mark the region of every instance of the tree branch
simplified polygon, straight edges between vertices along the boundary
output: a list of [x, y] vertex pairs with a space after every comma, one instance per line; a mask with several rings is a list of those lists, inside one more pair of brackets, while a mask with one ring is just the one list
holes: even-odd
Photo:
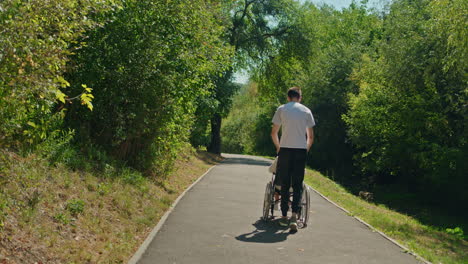
[[237, 50], [239, 45], [238, 46], [237, 38], [238, 40], [237, 32], [238, 28], [244, 23], [242, 23], [247, 13], [249, 6], [256, 2], [258, 0], [252, 0], [250, 1], [245, 1], [244, 7], [242, 11], [242, 14], [241, 18], [240, 19], [236, 19], [238, 13], [241, 12], [240, 10], [236, 11], [233, 18], [233, 27], [230, 29], [231, 33], [230, 44], [234, 46], [235, 48], [235, 50]]
[[[288, 27], [284, 27], [279, 30], [275, 31], [277, 32], [265, 33], [260, 36], [264, 39], [270, 38], [273, 37], [278, 37], [282, 36], [288, 32], [290, 28]], [[251, 37], [239, 42], [241, 45], [245, 44], [258, 38], [258, 36], [254, 36], [252, 37]]]

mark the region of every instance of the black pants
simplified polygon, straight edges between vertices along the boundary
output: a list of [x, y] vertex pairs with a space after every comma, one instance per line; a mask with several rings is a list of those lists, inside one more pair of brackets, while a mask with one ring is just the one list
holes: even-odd
[[292, 213], [299, 213], [299, 206], [301, 198], [302, 192], [302, 185], [304, 177], [304, 173], [307, 154], [306, 149], [280, 148], [278, 155], [277, 176], [279, 176], [281, 183], [281, 207], [282, 215], [286, 216], [289, 209], [289, 190], [291, 186], [293, 190]]

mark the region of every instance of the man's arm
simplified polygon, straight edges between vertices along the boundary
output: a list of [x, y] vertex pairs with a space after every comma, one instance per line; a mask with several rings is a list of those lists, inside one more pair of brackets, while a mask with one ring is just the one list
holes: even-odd
[[314, 132], [313, 127], [309, 127], [306, 129], [307, 137], [307, 151], [309, 151], [314, 141]]
[[280, 144], [278, 134], [280, 127], [281, 126], [277, 124], [273, 124], [271, 133], [271, 137], [276, 148], [276, 152], [278, 153], [280, 148]]

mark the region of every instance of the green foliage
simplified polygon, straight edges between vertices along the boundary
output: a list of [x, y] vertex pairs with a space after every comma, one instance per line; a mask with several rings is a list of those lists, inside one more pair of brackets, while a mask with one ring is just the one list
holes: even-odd
[[76, 157], [76, 153], [70, 144], [74, 136], [74, 132], [70, 130], [55, 130], [50, 132], [48, 136], [41, 142], [37, 144], [36, 148], [35, 153], [49, 160], [52, 164], [57, 162], [66, 164], [70, 162]]
[[[231, 128], [223, 130], [232, 150], [252, 153], [267, 154], [271, 145], [268, 133], [273, 108], [285, 102], [287, 87], [300, 86], [303, 91], [303, 103], [311, 109], [316, 119], [315, 140], [309, 159], [309, 164], [353, 188], [369, 189], [378, 184], [395, 183], [417, 194], [421, 198], [430, 193], [444, 193], [443, 198], [427, 197], [434, 202], [455, 201], [467, 201], [465, 174], [468, 170], [465, 160], [467, 155], [466, 104], [468, 97], [466, 73], [468, 52], [468, 36], [466, 14], [468, 7], [467, 1], [395, 0], [387, 13], [377, 14], [371, 12], [363, 5], [354, 4], [340, 11], [324, 6], [318, 8], [312, 4], [305, 4], [294, 13], [295, 20], [289, 16], [287, 33], [278, 38], [279, 48], [255, 71], [255, 79], [258, 83], [259, 101], [263, 110], [256, 118], [256, 126], [250, 119], [251, 111], [240, 112], [225, 120]], [[264, 130], [262, 138], [255, 138], [254, 143], [244, 143], [238, 139], [243, 137], [227, 130], [240, 132], [253, 138], [260, 130]]]
[[256, 0], [242, 0], [240, 1], [233, 1], [226, 4], [226, 7], [229, 18], [229, 30], [227, 36], [231, 45], [235, 47], [236, 53], [236, 66], [242, 68], [253, 68], [258, 62], [263, 60], [270, 54], [275, 53], [278, 46], [278, 40], [288, 32], [292, 23], [296, 16], [295, 13], [299, 7], [297, 1], [287, 0], [270, 0], [266, 1]]
[[[344, 118], [349, 127], [349, 134], [352, 141], [359, 150], [356, 159], [365, 173], [405, 184], [410, 190], [425, 193], [443, 192], [447, 194], [443, 200], [458, 200], [467, 201], [465, 176], [467, 169], [465, 159], [468, 154], [466, 144], [466, 101], [468, 100], [466, 72], [467, 62], [461, 59], [468, 56], [466, 44], [467, 30], [460, 28], [459, 24], [467, 21], [458, 14], [464, 11], [454, 10], [455, 6], [468, 11], [465, 1], [402, 1], [393, 3], [390, 14], [385, 18], [382, 40], [377, 45], [380, 52], [374, 56], [365, 56], [362, 64], [356, 69], [353, 77], [359, 85], [359, 94], [349, 96], [350, 111]], [[452, 14], [453, 19], [447, 20], [447, 15], [444, 10]]]
[[452, 228], [447, 228], [446, 231], [447, 233], [455, 236], [460, 239], [464, 239], [464, 234], [463, 230], [459, 227], [458, 227], [451, 229]]
[[[213, 145], [213, 136], [217, 136], [221, 125], [218, 121], [227, 116], [231, 108], [233, 95], [237, 92], [240, 86], [237, 84], [232, 82], [232, 70], [229, 70], [223, 73], [220, 77], [213, 77], [214, 86], [206, 96], [198, 98], [196, 102], [196, 110], [195, 115], [196, 117], [193, 128], [190, 135], [190, 142], [194, 147], [205, 146]], [[214, 132], [217, 135], [213, 135]]]
[[70, 224], [71, 220], [67, 215], [61, 212], [59, 213], [58, 213], [53, 216], [54, 220], [64, 225], [66, 225]]
[[269, 105], [262, 105], [262, 101], [259, 96], [257, 84], [251, 82], [241, 88], [238, 94], [234, 95], [232, 108], [228, 116], [224, 119], [221, 134], [223, 138], [223, 152], [234, 153], [256, 154], [272, 156], [276, 155], [275, 149], [272, 143], [270, 134], [271, 130], [271, 122], [272, 116], [276, 108]]
[[66, 209], [72, 216], [76, 217], [84, 212], [85, 203], [83, 200], [79, 199], [71, 199], [73, 200], [69, 200], [66, 205]]
[[[34, 145], [44, 140], [50, 132], [56, 130], [62, 118], [61, 108], [53, 107], [59, 102], [63, 103], [67, 100], [73, 100], [62, 91], [71, 84], [63, 78], [71, 54], [82, 47], [85, 43], [78, 40], [83, 38], [86, 31], [99, 25], [99, 14], [104, 13], [117, 7], [113, 0], [97, 1], [87, 0], [83, 1], [67, 0], [57, 0], [45, 1], [35, 0], [31, 1], [5, 0], [0, 3], [0, 26], [1, 30], [0, 47], [0, 118], [0, 147], [11, 147], [16, 148], [26, 145]], [[89, 95], [85, 99], [88, 104]]]
[[195, 100], [209, 95], [210, 90], [213, 86], [211, 76], [221, 71], [229, 64], [231, 49], [220, 38], [223, 28], [215, 16], [220, 12], [218, 4], [202, 1], [176, 1], [166, 2], [145, 0], [147, 1], [126, 1], [122, 9], [109, 14], [111, 22], [89, 33], [88, 46], [80, 50], [73, 58], [78, 66], [67, 77], [73, 84], [72, 91], [81, 89], [81, 82], [93, 87], [93, 100], [94, 110], [90, 112], [72, 105], [66, 117], [68, 126], [76, 129], [79, 140], [101, 147], [110, 155], [141, 171], [149, 171], [157, 175], [166, 175], [171, 169], [178, 152], [188, 139], [195, 113]]
[[7, 215], [6, 210], [8, 205], [4, 195], [3, 193], [0, 193], [0, 227], [0, 231], [2, 230], [4, 226], [4, 222], [5, 218]]
[[254, 144], [253, 148], [255, 153], [257, 154], [269, 156], [275, 156], [277, 155], [275, 147], [271, 144], [271, 125], [272, 117], [277, 108], [275, 107], [265, 107], [259, 115], [255, 123], [255, 128], [253, 131], [252, 137], [254, 138]]
[[103, 183], [99, 183], [97, 187], [97, 192], [98, 190], [99, 195], [103, 196], [107, 194], [111, 191], [111, 185], [109, 184]]
[[122, 180], [126, 183], [129, 184], [136, 186], [141, 186], [144, 182], [145, 180], [143, 176], [139, 172], [130, 170], [131, 169], [125, 169], [121, 172], [120, 172]]
[[244, 153], [253, 154], [254, 152], [253, 146], [254, 146], [256, 138], [252, 135], [256, 121], [261, 110], [257, 102], [257, 98], [256, 85], [252, 84], [244, 86], [234, 98], [232, 108], [229, 114], [223, 122], [223, 126], [221, 132], [223, 139], [222, 151], [229, 153]]
[[[198, 101], [197, 113], [199, 114], [191, 141], [196, 146], [203, 142], [206, 142], [207, 137], [200, 133], [206, 131], [208, 122], [210, 122], [211, 133], [207, 147], [208, 151], [218, 154], [221, 150], [221, 139], [220, 135], [222, 119], [228, 114], [231, 107], [232, 98], [239, 88], [232, 80], [234, 70], [248, 69], [253, 69], [271, 54], [275, 53], [279, 43], [279, 39], [288, 32], [288, 24], [292, 16], [293, 12], [298, 6], [297, 2], [290, 0], [270, 0], [266, 1], [256, 0], [243, 0], [241, 1], [230, 1], [223, 3], [222, 20], [226, 26], [224, 38], [234, 49], [233, 65], [218, 76], [214, 77], [215, 88], [208, 99], [204, 98]], [[198, 140], [200, 134], [205, 140]]]
[[[299, 10], [288, 34], [282, 38], [282, 46], [277, 55], [273, 57], [257, 73], [260, 94], [264, 101], [272, 107], [285, 103], [287, 88], [294, 86], [301, 86], [303, 93], [303, 103], [311, 109], [316, 120], [315, 135], [315, 142], [310, 153], [309, 164], [333, 175], [338, 175], [343, 179], [350, 179], [352, 163], [352, 149], [346, 135], [346, 127], [340, 116], [347, 111], [346, 101], [348, 93], [356, 91], [358, 87], [349, 79], [354, 67], [358, 65], [362, 53], [373, 49], [372, 44], [379, 35], [381, 22], [377, 16], [368, 12], [364, 6], [353, 5], [341, 11], [337, 11], [325, 6], [320, 8], [310, 4], [306, 4]], [[258, 148], [268, 149], [266, 145], [271, 145], [271, 141], [263, 140], [264, 145], [257, 145]], [[261, 128], [269, 130], [267, 123], [274, 112], [270, 111], [270, 117], [265, 117], [265, 125]]]

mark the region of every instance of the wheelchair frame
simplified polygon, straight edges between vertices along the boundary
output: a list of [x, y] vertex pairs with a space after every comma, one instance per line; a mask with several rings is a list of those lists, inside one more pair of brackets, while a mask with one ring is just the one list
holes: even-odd
[[[262, 219], [265, 221], [271, 220], [275, 218], [274, 213], [275, 209], [274, 208], [274, 203], [275, 183], [275, 179], [276, 175], [273, 173], [271, 181], [267, 183], [266, 187], [265, 192], [263, 207], [263, 214]], [[303, 228], [307, 227], [308, 219], [309, 221], [310, 201], [310, 190], [309, 186], [303, 183], [303, 188], [302, 195], [300, 203], [300, 209], [297, 216], [298, 226], [299, 228]], [[288, 199], [291, 200], [292, 192], [290, 192]], [[282, 196], [279, 201], [283, 198]]]

